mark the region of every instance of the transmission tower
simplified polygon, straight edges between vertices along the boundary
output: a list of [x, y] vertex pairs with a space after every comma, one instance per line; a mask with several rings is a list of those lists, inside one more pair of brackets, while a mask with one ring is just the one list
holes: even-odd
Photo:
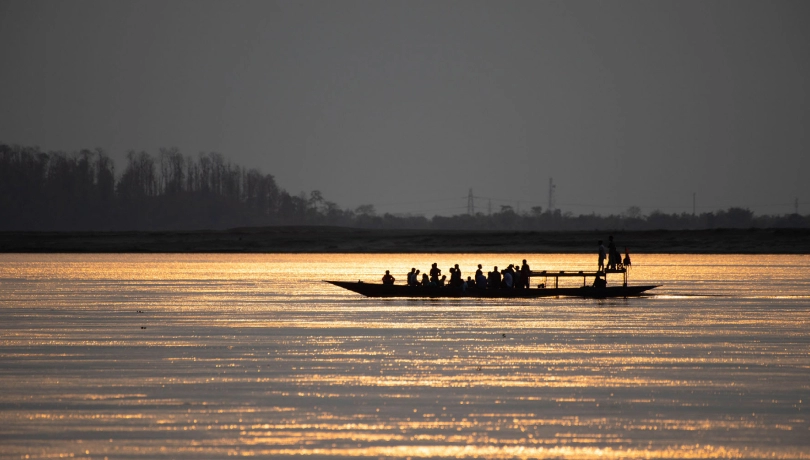
[[548, 208], [549, 212], [553, 212], [553, 211], [555, 207], [555, 199], [554, 194], [556, 186], [556, 185], [553, 184], [553, 179], [549, 177], [549, 181], [548, 204]]
[[474, 198], [472, 188], [470, 188], [469, 191], [468, 196], [467, 211], [470, 216], [472, 216], [475, 214], [474, 203]]

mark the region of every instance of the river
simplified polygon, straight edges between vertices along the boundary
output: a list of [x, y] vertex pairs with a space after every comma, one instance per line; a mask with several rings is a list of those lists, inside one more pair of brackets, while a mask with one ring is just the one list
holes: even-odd
[[0, 456], [7, 458], [220, 458], [232, 455], [278, 457], [306, 455], [315, 458], [400, 457], [423, 458], [810, 458], [810, 255], [634, 255], [629, 284], [661, 284], [649, 296], [627, 299], [437, 300], [367, 299], [321, 280], [377, 281], [388, 268], [401, 284], [412, 266], [426, 272], [434, 261], [445, 271], [458, 262], [466, 279], [480, 262], [488, 269], [527, 259], [534, 270], [594, 270], [597, 256], [566, 254], [307, 254], [303, 255], [171, 254], [0, 254]]

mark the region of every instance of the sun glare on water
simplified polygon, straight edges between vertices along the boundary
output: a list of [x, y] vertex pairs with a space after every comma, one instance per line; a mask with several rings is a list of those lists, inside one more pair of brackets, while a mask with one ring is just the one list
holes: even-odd
[[2, 255], [0, 267], [0, 409], [3, 454], [13, 458], [75, 457], [216, 458], [232, 455], [269, 456], [459, 458], [809, 458], [810, 327], [810, 256], [752, 256], [634, 255], [629, 284], [661, 284], [648, 296], [630, 299], [451, 299], [447, 300], [367, 299], [321, 280], [378, 282], [387, 269], [402, 283], [412, 266], [425, 273], [435, 261], [445, 274], [457, 263], [465, 279], [482, 263], [485, 272], [527, 259], [533, 270], [595, 270], [595, 255], [444, 254], [380, 255]]

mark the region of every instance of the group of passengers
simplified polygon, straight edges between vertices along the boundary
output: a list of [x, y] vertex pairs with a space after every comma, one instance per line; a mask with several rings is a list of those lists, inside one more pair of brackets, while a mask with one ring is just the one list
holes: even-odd
[[[518, 269], [518, 264], [511, 264], [505, 269], [499, 271], [497, 266], [485, 276], [482, 269], [482, 265], [478, 264], [474, 277], [469, 276], [464, 281], [458, 263], [449, 268], [450, 278], [448, 282], [447, 276], [442, 274], [436, 263], [433, 263], [429, 273], [420, 274], [420, 270], [413, 268], [407, 275], [407, 285], [414, 287], [448, 287], [459, 288], [463, 291], [470, 289], [486, 290], [509, 289], [528, 289], [530, 285], [531, 270], [525, 258]], [[613, 236], [609, 236], [609, 244], [606, 252], [602, 239], [598, 241], [599, 247], [598, 269], [593, 287], [606, 287], [606, 280], [600, 277], [606, 274], [605, 259], [608, 259], [607, 270], [620, 270], [629, 266], [631, 261], [626, 247], [623, 261], [613, 240]], [[395, 280], [387, 269], [382, 279], [383, 284], [393, 285]]]
[[614, 242], [612, 234], [609, 239], [607, 254], [602, 240], [598, 241], [599, 248], [598, 252], [599, 256], [598, 261], [598, 267], [597, 272], [605, 272], [605, 263], [606, 255], [608, 260], [607, 269], [612, 270], [625, 268], [631, 264], [628, 248], [625, 248], [625, 256], [623, 260], [621, 255], [618, 251]]
[[[420, 270], [413, 268], [407, 275], [407, 285], [414, 287], [448, 287], [457, 288], [465, 291], [469, 289], [489, 290], [502, 289], [529, 289], [531, 270], [525, 258], [521, 264], [511, 264], [506, 268], [499, 271], [497, 266], [491, 271], [484, 275], [482, 265], [478, 264], [474, 277], [468, 275], [465, 281], [458, 263], [449, 268], [450, 277], [448, 281], [447, 275], [442, 275], [442, 271], [438, 268], [437, 263], [433, 263], [428, 273], [422, 273], [420, 278]], [[394, 284], [394, 279], [387, 270], [383, 280], [383, 284]]]

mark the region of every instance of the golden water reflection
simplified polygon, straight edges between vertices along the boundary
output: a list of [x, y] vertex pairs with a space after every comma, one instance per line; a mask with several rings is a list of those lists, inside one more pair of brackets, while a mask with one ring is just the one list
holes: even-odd
[[413, 301], [366, 299], [319, 281], [325, 279], [376, 281], [389, 268], [400, 281], [411, 266], [425, 270], [435, 261], [445, 270], [458, 262], [466, 278], [480, 262], [488, 269], [528, 259], [534, 269], [589, 270], [596, 258], [588, 255], [414, 255], [0, 255], [0, 431], [4, 455], [11, 457], [115, 457], [218, 458], [231, 455], [343, 457], [482, 458], [810, 458], [810, 423], [807, 416], [810, 378], [810, 290], [809, 256], [757, 256], [760, 266], [752, 267], [748, 256], [635, 255], [630, 283], [663, 285], [651, 297], [599, 301], [578, 299]]

